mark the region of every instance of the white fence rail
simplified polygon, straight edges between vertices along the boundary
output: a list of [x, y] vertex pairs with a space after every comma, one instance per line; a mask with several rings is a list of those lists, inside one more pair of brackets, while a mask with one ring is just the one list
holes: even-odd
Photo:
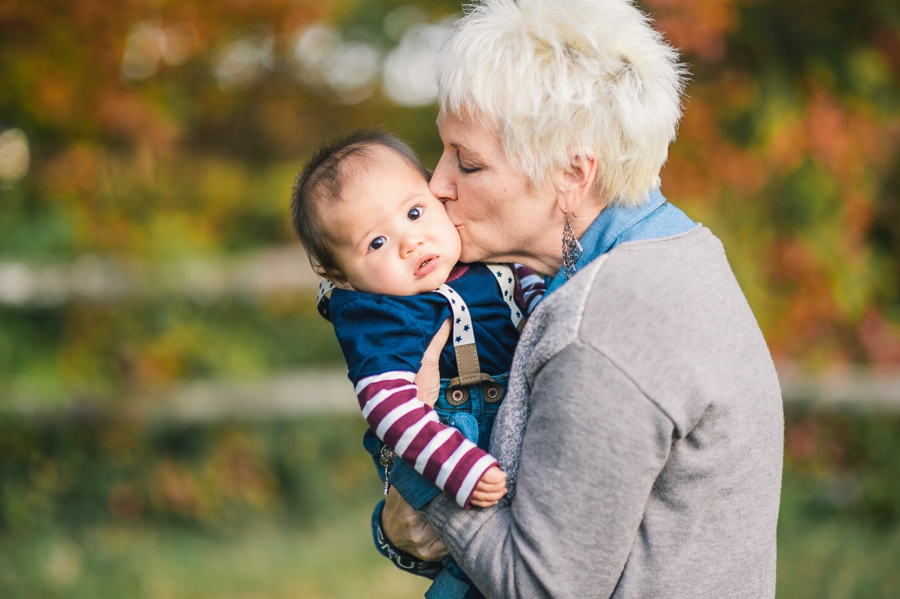
[[833, 368], [827, 372], [813, 375], [803, 374], [796, 368], [783, 364], [779, 369], [779, 374], [784, 402], [789, 405], [802, 405], [814, 410], [833, 410], [883, 412], [900, 414], [900, 371], [882, 371], [859, 368]]
[[65, 265], [38, 266], [19, 262], [0, 262], [0, 305], [16, 306], [39, 305], [58, 305], [73, 301], [116, 301], [138, 298], [151, 298], [163, 295], [178, 295], [206, 301], [225, 296], [253, 296], [270, 293], [314, 289], [318, 280], [310, 267], [306, 255], [299, 246], [271, 247], [241, 257], [216, 259], [196, 259], [170, 264], [156, 264], [135, 259], [104, 256], [87, 256]]

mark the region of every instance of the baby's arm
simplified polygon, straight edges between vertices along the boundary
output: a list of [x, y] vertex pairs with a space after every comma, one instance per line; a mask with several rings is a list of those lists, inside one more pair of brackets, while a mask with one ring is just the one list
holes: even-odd
[[[362, 378], [357, 384], [356, 391], [362, 412], [374, 433], [418, 472], [449, 494], [460, 506], [467, 507], [475, 490], [487, 471], [498, 464], [496, 459], [465, 438], [457, 429], [441, 424], [437, 414], [431, 407], [418, 399], [414, 372], [392, 371]], [[496, 473], [489, 476], [479, 496], [481, 503], [492, 504], [491, 500], [499, 491], [497, 478]]]

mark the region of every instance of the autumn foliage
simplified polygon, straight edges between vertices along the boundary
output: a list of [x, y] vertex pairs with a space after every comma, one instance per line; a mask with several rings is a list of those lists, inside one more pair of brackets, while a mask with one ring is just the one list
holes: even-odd
[[[412, 109], [396, 105], [376, 85], [343, 95], [301, 72], [298, 39], [316, 23], [338, 37], [384, 54], [396, 46], [396, 14], [433, 23], [458, 11], [460, 4], [440, 1], [398, 11], [397, 2], [301, 2], [273, 0], [73, 2], [9, 0], [0, 4], [0, 129], [19, 129], [28, 137], [32, 163], [26, 177], [0, 189], [0, 262], [38, 266], [108, 256], [166, 265], [292, 243], [284, 217], [290, 181], [305, 152], [319, 140], [361, 124], [382, 124], [411, 140], [431, 165], [439, 152], [433, 104]], [[680, 131], [662, 175], [664, 195], [719, 235], [776, 358], [819, 367], [856, 362], [894, 368], [900, 363], [900, 14], [889, 0], [779, 2], [775, 0], [647, 0], [642, 5], [668, 40], [682, 52], [692, 72]], [[181, 296], [106, 304], [87, 301], [54, 305], [0, 306], [0, 388], [5, 402], [34, 401], [64, 404], [78, 398], [117, 401], [198, 378], [258, 377], [304, 365], [311, 355], [337, 356], [332, 343], [324, 353], [304, 346], [329, 343], [327, 336], [312, 331], [310, 298], [265, 297], [249, 303], [225, 298], [208, 305]], [[128, 490], [120, 490], [116, 505], [128, 506]], [[161, 466], [164, 480], [178, 478]]]

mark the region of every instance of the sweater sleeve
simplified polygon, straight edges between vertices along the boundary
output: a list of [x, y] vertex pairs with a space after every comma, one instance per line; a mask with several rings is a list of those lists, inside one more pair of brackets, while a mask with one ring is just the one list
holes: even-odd
[[356, 392], [362, 413], [374, 433], [399, 456], [424, 477], [446, 492], [461, 507], [467, 507], [474, 488], [486, 470], [497, 464], [497, 460], [467, 439], [456, 429], [442, 424], [432, 407], [418, 399], [414, 372], [393, 371], [365, 377], [356, 384]]
[[608, 597], [613, 593], [633, 546], [638, 542], [643, 511], [653, 485], [668, 456], [674, 427], [666, 415], [635, 386], [634, 382], [598, 351], [577, 341], [550, 359], [536, 377], [530, 400], [531, 410], [523, 442], [516, 498], [489, 509], [464, 512], [439, 495], [421, 511], [436, 530], [455, 559], [488, 598], [517, 597]]

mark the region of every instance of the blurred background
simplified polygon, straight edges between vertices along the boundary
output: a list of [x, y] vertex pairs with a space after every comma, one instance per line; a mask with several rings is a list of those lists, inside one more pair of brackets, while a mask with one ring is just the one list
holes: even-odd
[[[462, 6], [452, 1], [350, 0], [120, 0], [3, 0], [0, 4], [0, 598], [221, 598], [420, 597], [428, 584], [394, 569], [372, 549], [367, 519], [381, 487], [359, 441], [364, 430], [333, 334], [314, 309], [314, 278], [288, 227], [287, 210], [291, 180], [314, 144], [360, 125], [381, 125], [412, 142], [428, 167], [439, 159], [432, 58]], [[666, 197], [717, 233], [765, 333], [783, 379], [787, 418], [784, 491], [779, 532], [779, 598], [900, 597], [900, 4], [895, 0], [642, 0], [641, 6], [691, 67], [685, 116], [662, 177]]]

